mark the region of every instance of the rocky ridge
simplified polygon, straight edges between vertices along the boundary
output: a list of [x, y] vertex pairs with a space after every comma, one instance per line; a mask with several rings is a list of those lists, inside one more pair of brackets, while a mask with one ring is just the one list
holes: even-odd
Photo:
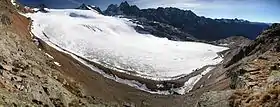
[[216, 44], [222, 46], [228, 47], [232, 49], [237, 49], [235, 48], [247, 46], [253, 41], [243, 36], [232, 36], [230, 37], [229, 37], [225, 39], [221, 39], [216, 41], [212, 41], [213, 44]]

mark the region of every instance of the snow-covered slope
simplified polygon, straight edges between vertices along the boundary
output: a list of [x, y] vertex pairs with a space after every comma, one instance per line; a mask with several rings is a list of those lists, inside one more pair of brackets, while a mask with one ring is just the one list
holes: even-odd
[[208, 65], [218, 64], [223, 58], [218, 57], [217, 52], [227, 49], [226, 48], [202, 43], [192, 42], [182, 42], [172, 41], [162, 38], [158, 38], [148, 34], [138, 34], [133, 28], [133, 23], [132, 23], [125, 19], [113, 17], [104, 16], [90, 10], [59, 9], [50, 9], [48, 13], [37, 13], [27, 15], [34, 19], [32, 32], [38, 37], [45, 41], [49, 41], [58, 46], [66, 50], [79, 56], [119, 71], [128, 73], [146, 78], [157, 80], [166, 80], [173, 79], [173, 77], [186, 75], [192, 72], [196, 69]]
[[16, 1], [15, 0], [11, 0], [11, 3], [14, 5], [16, 5]]

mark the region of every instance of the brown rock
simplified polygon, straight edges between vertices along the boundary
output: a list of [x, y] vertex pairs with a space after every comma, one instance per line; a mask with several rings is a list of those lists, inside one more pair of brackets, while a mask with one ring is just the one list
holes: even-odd
[[3, 69], [8, 71], [12, 71], [13, 67], [8, 65], [0, 64], [0, 69]]
[[7, 15], [3, 14], [0, 16], [1, 23], [5, 25], [11, 25], [11, 23], [12, 23], [10, 19]]

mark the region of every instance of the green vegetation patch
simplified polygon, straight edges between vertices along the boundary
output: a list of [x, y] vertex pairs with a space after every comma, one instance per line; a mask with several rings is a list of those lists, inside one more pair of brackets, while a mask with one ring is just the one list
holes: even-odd
[[280, 77], [280, 71], [276, 70], [274, 70], [269, 74], [271, 75], [269, 76]]

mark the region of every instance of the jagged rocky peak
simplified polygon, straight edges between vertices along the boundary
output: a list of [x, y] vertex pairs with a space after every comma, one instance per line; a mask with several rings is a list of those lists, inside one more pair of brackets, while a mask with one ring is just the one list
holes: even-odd
[[87, 6], [101, 14], [103, 14], [102, 10], [98, 7], [90, 5]]
[[120, 10], [124, 11], [129, 10], [135, 10], [138, 11], [136, 10], [140, 11], [140, 9], [135, 5], [131, 5], [126, 1], [124, 2], [122, 2], [119, 7], [120, 9]]
[[135, 5], [130, 5], [126, 0], [124, 3], [123, 1], [120, 5], [114, 4], [109, 5], [108, 7], [104, 12], [104, 14], [112, 16], [117, 15], [138, 15], [140, 13], [140, 9]]
[[[239, 18], [231, 19], [227, 19], [221, 18], [223, 19], [214, 19], [215, 21], [225, 23], [229, 23], [227, 24], [234, 23], [241, 23], [248, 24], [252, 23], [253, 24], [253, 22], [247, 21], [249, 20], [237, 19]], [[262, 23], [254, 23], [255, 24], [264, 24]]]
[[87, 5], [83, 3], [82, 5], [75, 9], [87, 10], [91, 10]]
[[[184, 15], [193, 16], [197, 16], [195, 13], [190, 10], [182, 10], [178, 8], [174, 7], [164, 7], [166, 8], [162, 7], [159, 7], [155, 10], [158, 11], [162, 11], [170, 14], [174, 13]], [[183, 13], [185, 14], [180, 14]], [[153, 10], [152, 8], [151, 10]]]
[[117, 4], [112, 4], [108, 6], [108, 7], [104, 12], [104, 14], [111, 16], [122, 14], [122, 13], [119, 8]]
[[101, 14], [103, 14], [103, 13], [100, 8], [95, 6], [89, 5], [87, 5], [83, 3], [82, 5], [77, 8], [74, 9], [88, 10], [94, 10]]
[[130, 7], [129, 3], [126, 1], [124, 2], [122, 2], [119, 7], [122, 8], [126, 8]]

